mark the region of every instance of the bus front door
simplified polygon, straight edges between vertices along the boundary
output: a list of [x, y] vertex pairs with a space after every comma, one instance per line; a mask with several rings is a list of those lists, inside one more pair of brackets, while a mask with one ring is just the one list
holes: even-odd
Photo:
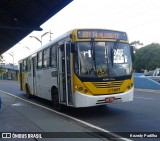
[[20, 63], [19, 78], [20, 84], [20, 90], [24, 91], [23, 90], [23, 83], [24, 83], [22, 79], [23, 79], [22, 76], [23, 78], [22, 74], [23, 68], [23, 63]]
[[70, 53], [70, 43], [66, 44], [63, 44], [58, 47], [58, 85], [59, 93], [60, 103], [67, 105], [73, 105], [72, 101], [72, 97], [71, 82], [71, 73], [70, 69], [71, 71], [70, 58], [71, 60]]
[[33, 76], [32, 86], [33, 90], [33, 94], [36, 95], [36, 57], [35, 57], [33, 58], [32, 59], [32, 70], [33, 74], [32, 72]]

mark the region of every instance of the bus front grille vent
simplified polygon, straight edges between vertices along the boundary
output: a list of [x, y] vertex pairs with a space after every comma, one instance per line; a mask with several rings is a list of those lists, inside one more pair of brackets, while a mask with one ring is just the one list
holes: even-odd
[[109, 82], [92, 82], [95, 87], [98, 88], [106, 88], [119, 87], [122, 85], [123, 81], [113, 81]]

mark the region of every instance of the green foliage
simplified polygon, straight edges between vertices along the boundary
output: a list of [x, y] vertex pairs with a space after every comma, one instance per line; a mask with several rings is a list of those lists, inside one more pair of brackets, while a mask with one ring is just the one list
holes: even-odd
[[0, 69], [2, 64], [2, 63], [4, 60], [3, 61], [3, 57], [4, 56], [0, 55]]
[[160, 69], [160, 44], [156, 43], [151, 43], [153, 44], [148, 45], [137, 50], [136, 51], [135, 55], [134, 68], [137, 72], [141, 72], [142, 69], [147, 70], [153, 70], [157, 68], [158, 66]]
[[138, 48], [138, 46], [144, 46], [142, 45], [144, 44], [139, 41], [134, 41], [130, 43], [130, 45], [131, 47], [132, 45], [135, 52]]
[[143, 45], [144, 44], [139, 41], [134, 41], [129, 44], [136, 47], [139, 45]]
[[4, 56], [0, 55], [0, 64], [3, 60], [3, 57]]

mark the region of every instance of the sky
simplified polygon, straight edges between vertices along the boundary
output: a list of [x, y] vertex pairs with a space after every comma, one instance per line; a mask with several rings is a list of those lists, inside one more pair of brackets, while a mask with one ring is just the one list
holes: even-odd
[[[40, 39], [43, 34], [51, 31], [51, 35], [52, 39], [53, 39], [72, 29], [77, 28], [99, 28], [110, 29], [127, 32], [130, 42], [138, 40], [144, 44], [144, 46], [153, 43], [160, 43], [160, 36], [159, 38], [160, 30], [160, 0], [73, 0], [73, 1], [41, 26], [43, 29], [43, 31], [35, 31], [30, 34], [18, 43], [12, 48], [3, 54], [6, 63], [11, 63], [18, 64], [18, 61], [28, 55], [32, 52], [42, 46], [35, 38], [31, 38], [28, 36], [35, 36]], [[50, 37], [47, 33], [42, 39], [42, 43], [43, 45], [50, 41]]]

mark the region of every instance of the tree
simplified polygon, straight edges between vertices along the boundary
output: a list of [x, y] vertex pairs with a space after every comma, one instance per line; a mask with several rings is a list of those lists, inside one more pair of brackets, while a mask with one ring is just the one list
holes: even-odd
[[139, 45], [142, 46], [144, 44], [139, 41], [134, 41], [129, 44], [132, 45], [136, 47]]
[[144, 46], [142, 45], [144, 44], [139, 41], [134, 41], [129, 44], [134, 47], [135, 48], [133, 48], [135, 52], [136, 52], [136, 51], [138, 48], [138, 46]]
[[160, 51], [160, 44], [156, 43], [151, 43], [153, 44], [148, 45], [137, 50], [135, 54], [134, 68], [137, 72], [141, 72], [142, 69], [147, 70], [153, 70], [157, 68], [158, 67], [160, 67], [160, 55], [159, 57]]
[[0, 65], [3, 61], [3, 57], [4, 56], [0, 55]]
[[0, 73], [3, 72], [1, 68], [2, 67], [2, 63], [4, 60], [3, 61], [3, 57], [4, 56], [0, 55]]

